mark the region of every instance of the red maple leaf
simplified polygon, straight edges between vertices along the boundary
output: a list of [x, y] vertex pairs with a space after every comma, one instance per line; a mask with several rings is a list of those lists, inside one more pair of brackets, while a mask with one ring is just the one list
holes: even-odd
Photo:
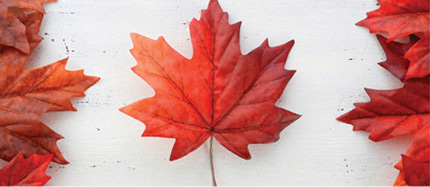
[[[377, 142], [407, 134], [414, 135], [414, 142], [406, 154], [410, 158], [417, 161], [428, 164], [430, 160], [430, 142], [429, 137], [430, 115], [430, 104], [429, 97], [430, 81], [429, 77], [418, 79], [411, 79], [404, 82], [404, 87], [396, 90], [385, 90], [383, 91], [366, 89], [371, 101], [367, 103], [355, 103], [355, 109], [338, 118], [340, 121], [354, 125], [354, 130], [361, 130], [371, 132], [369, 139]], [[412, 185], [416, 184], [409, 183], [405, 178], [418, 177], [424, 181], [428, 181], [429, 176], [421, 173], [414, 174], [416, 164], [407, 160], [408, 164], [406, 168], [400, 163], [395, 166], [401, 171], [395, 185], [400, 185], [402, 182], [406, 184]], [[421, 176], [426, 176], [426, 179], [421, 178]], [[416, 181], [414, 178], [410, 180]], [[421, 185], [425, 185], [423, 182]]]
[[62, 164], [67, 164], [56, 145], [56, 141], [62, 137], [50, 129], [39, 120], [39, 115], [53, 111], [71, 111], [75, 110], [69, 100], [71, 97], [82, 97], [85, 90], [97, 82], [99, 78], [84, 75], [82, 70], [78, 71], [69, 71], [65, 70], [66, 60], [62, 60], [47, 66], [42, 67], [34, 70], [24, 70], [24, 63], [27, 57], [13, 48], [9, 48], [0, 53], [0, 95], [0, 146], [2, 150], [0, 153], [0, 158], [7, 160], [11, 160], [21, 149], [26, 157], [35, 154], [43, 155], [50, 154], [54, 155], [53, 161]]
[[269, 47], [267, 40], [247, 55], [242, 55], [239, 44], [240, 23], [229, 25], [228, 20], [228, 14], [223, 11], [216, 0], [211, 0], [207, 10], [202, 10], [200, 20], [193, 19], [190, 24], [190, 30], [193, 47], [193, 56], [190, 60], [182, 56], [167, 44], [163, 37], [153, 40], [137, 34], [131, 34], [134, 46], [131, 52], [139, 64], [132, 70], [149, 83], [156, 93], [154, 97], [141, 100], [119, 110], [145, 123], [146, 127], [143, 136], [175, 138], [176, 140], [169, 160], [176, 160], [186, 155], [201, 146], [208, 138], [213, 137], [226, 148], [235, 154], [245, 159], [251, 158], [248, 148], [249, 144], [271, 143], [278, 140], [280, 132], [300, 116], [274, 105], [281, 95], [286, 85], [295, 72], [284, 69], [286, 59], [294, 41], [275, 47]]
[[[57, 0], [0, 0], [0, 49], [8, 46], [13, 47], [25, 53], [30, 53], [35, 46], [33, 41], [41, 39], [37, 35], [41, 21], [43, 17], [44, 10], [43, 3], [48, 2], [54, 2]], [[30, 31], [32, 35], [28, 38]]]
[[383, 141], [398, 136], [408, 134], [412, 134], [424, 127], [430, 124], [429, 77], [419, 79], [412, 79], [404, 82], [404, 87], [399, 89], [382, 91], [366, 89], [366, 91], [371, 99], [371, 101], [367, 103], [357, 103], [353, 105], [357, 108], [338, 118], [340, 121], [354, 125], [354, 130], [364, 130], [370, 132], [371, 134], [369, 138], [374, 141]]
[[381, 5], [380, 9], [368, 13], [367, 18], [356, 24], [358, 25], [367, 27], [371, 33], [388, 33], [388, 42], [404, 37], [406, 37], [413, 34], [421, 38], [416, 44], [411, 47], [404, 57], [410, 61], [410, 66], [406, 74], [405, 79], [416, 78], [421, 78], [430, 75], [430, 49], [429, 45], [430, 27], [430, 1], [426, 0], [378, 0]]
[[49, 164], [53, 156], [54, 155], [44, 155], [42, 156], [38, 155], [34, 155], [26, 159], [24, 157], [22, 152], [18, 153], [11, 161], [0, 170], [0, 186], [41, 186], [45, 184], [51, 177], [46, 175], [45, 171]]

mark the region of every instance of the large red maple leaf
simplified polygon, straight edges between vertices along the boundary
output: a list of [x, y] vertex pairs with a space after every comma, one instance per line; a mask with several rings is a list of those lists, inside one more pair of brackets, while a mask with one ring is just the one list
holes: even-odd
[[239, 44], [240, 23], [229, 25], [228, 20], [228, 14], [223, 11], [216, 0], [211, 0], [207, 9], [202, 11], [200, 20], [193, 19], [190, 24], [190, 30], [193, 47], [193, 55], [192, 59], [186, 59], [168, 45], [163, 37], [153, 40], [137, 34], [131, 34], [134, 46], [131, 52], [139, 64], [132, 70], [149, 83], [156, 93], [154, 97], [141, 100], [119, 110], [145, 123], [146, 127], [143, 136], [163, 137], [176, 139], [171, 155], [169, 160], [176, 160], [186, 155], [201, 146], [211, 135], [226, 148], [235, 154], [245, 159], [251, 158], [248, 148], [248, 144], [270, 143], [278, 140], [280, 132], [300, 116], [275, 106], [275, 102], [281, 95], [286, 85], [293, 75], [294, 71], [285, 70], [284, 65], [289, 52], [293, 45], [294, 41], [275, 47], [269, 47], [267, 39], [263, 44], [246, 55], [242, 55]]
[[42, 67], [34, 70], [24, 70], [24, 64], [27, 56], [12, 48], [6, 48], [0, 55], [0, 149], [1, 147], [0, 158], [10, 161], [21, 149], [26, 157], [35, 154], [54, 154], [53, 161], [62, 164], [67, 164], [56, 145], [56, 141], [62, 137], [50, 129], [40, 121], [38, 116], [47, 112], [56, 111], [71, 111], [75, 110], [69, 100], [71, 97], [82, 97], [85, 90], [97, 82], [99, 78], [84, 75], [82, 70], [78, 71], [69, 71], [65, 70], [66, 60], [62, 60], [47, 66]]
[[[8, 46], [13, 47], [25, 53], [30, 53], [34, 47], [34, 45], [32, 45], [32, 41], [27, 38], [29, 29], [33, 33], [30, 38], [32, 39], [36, 39], [40, 24], [43, 17], [44, 10], [43, 3], [48, 2], [54, 2], [57, 0], [0, 0], [0, 49]], [[28, 28], [32, 25], [39, 25], [36, 27]]]
[[42, 156], [38, 155], [34, 155], [26, 159], [25, 160], [24, 155], [21, 151], [19, 154], [0, 170], [0, 186], [41, 186], [45, 184], [51, 177], [46, 175], [45, 171], [49, 164], [53, 156], [54, 155], [44, 155]]
[[406, 74], [405, 79], [416, 78], [421, 78], [430, 75], [430, 49], [429, 45], [430, 27], [430, 0], [378, 0], [381, 5], [380, 9], [368, 13], [367, 18], [356, 24], [362, 26], [369, 28], [370, 32], [375, 33], [388, 33], [388, 42], [402, 37], [406, 37], [412, 34], [416, 35], [421, 38], [415, 45], [411, 47], [404, 57], [410, 60], [410, 66]]

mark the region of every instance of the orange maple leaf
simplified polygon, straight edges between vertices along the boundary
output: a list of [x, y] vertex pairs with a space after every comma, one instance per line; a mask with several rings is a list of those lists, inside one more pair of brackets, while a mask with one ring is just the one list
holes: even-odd
[[11, 47], [0, 53], [0, 94], [0, 147], [2, 147], [0, 158], [7, 160], [11, 160], [21, 149], [26, 157], [35, 154], [54, 154], [53, 161], [62, 164], [67, 164], [56, 145], [56, 141], [62, 137], [50, 129], [39, 120], [39, 115], [53, 111], [71, 111], [75, 110], [69, 100], [71, 97], [82, 97], [85, 90], [97, 82], [100, 79], [96, 77], [85, 76], [82, 70], [78, 71], [69, 71], [65, 70], [67, 59], [33, 70], [24, 70], [24, 63], [27, 57]]
[[281, 95], [286, 85], [293, 75], [294, 71], [285, 70], [284, 65], [289, 52], [293, 45], [294, 41], [275, 47], [269, 47], [267, 39], [263, 44], [246, 55], [242, 55], [239, 44], [240, 23], [229, 25], [228, 20], [228, 14], [223, 11], [216, 0], [211, 0], [207, 10], [202, 10], [200, 20], [193, 19], [190, 24], [190, 30], [193, 47], [193, 55], [192, 59], [186, 59], [168, 45], [163, 37], [153, 40], [137, 34], [131, 34], [134, 46], [131, 52], [139, 64], [132, 70], [150, 84], [156, 93], [154, 97], [141, 100], [121, 109], [121, 111], [145, 123], [146, 127], [143, 136], [175, 138], [176, 140], [169, 160], [176, 160], [186, 155], [201, 146], [208, 138], [213, 137], [226, 148], [235, 154], [245, 159], [251, 158], [248, 148], [249, 144], [271, 143], [278, 140], [280, 132], [290, 124], [300, 117], [296, 114], [275, 106], [275, 103]]

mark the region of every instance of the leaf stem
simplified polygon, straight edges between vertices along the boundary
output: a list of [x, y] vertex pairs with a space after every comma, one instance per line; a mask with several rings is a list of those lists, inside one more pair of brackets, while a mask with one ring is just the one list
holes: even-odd
[[211, 136], [210, 139], [210, 162], [211, 168], [212, 178], [212, 182], [213, 186], [217, 187], [215, 186], [217, 186], [215, 175], [214, 169], [213, 154], [213, 136]]

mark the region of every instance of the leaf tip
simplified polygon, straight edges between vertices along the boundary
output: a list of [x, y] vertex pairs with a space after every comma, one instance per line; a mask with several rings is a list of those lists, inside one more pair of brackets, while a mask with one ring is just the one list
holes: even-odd
[[61, 68], [65, 69], [65, 65], [66, 66], [69, 59], [69, 57], [62, 59], [56, 62], [57, 63], [59, 64]]
[[246, 154], [245, 152], [242, 156], [241, 154], [240, 157], [246, 160], [251, 160], [252, 158], [251, 154], [249, 152], [247, 148]]
[[213, 9], [218, 9], [222, 11], [221, 7], [218, 1], [219, 0], [210, 0], [207, 10], [208, 8], [208, 10]]
[[30, 46], [27, 41], [26, 44], [20, 47], [19, 46], [19, 50], [20, 50], [26, 54], [29, 54], [30, 52]]
[[366, 20], [364, 19], [354, 24], [357, 26], [365, 27], [365, 24], [363, 22]]
[[127, 114], [127, 109], [126, 111], [127, 106], [125, 106], [118, 109], [118, 110], [123, 113]]
[[368, 88], [364, 88], [364, 89], [368, 96], [372, 99], [378, 92], [378, 90]]
[[294, 45], [295, 44], [295, 40], [293, 39], [288, 42], [286, 43], [289, 44], [290, 42], [290, 45]]
[[344, 123], [347, 123], [344, 118], [345, 118], [344, 115], [346, 114], [342, 115], [336, 118], [336, 120]]
[[344, 123], [353, 125], [351, 120], [350, 118], [350, 114], [351, 110], [350, 112], [344, 114], [336, 118], [336, 120]]
[[139, 36], [139, 34], [134, 32], [132, 32], [131, 31], [130, 36], [132, 39], [138, 36]]
[[140, 42], [141, 38], [145, 38], [145, 37], [137, 33], [132, 32], [131, 34], [130, 32], [130, 36], [133, 44], [135, 45]]
[[64, 159], [66, 158], [61, 158], [53, 157], [52, 160], [53, 162], [63, 165], [67, 165], [71, 163], [69, 162], [66, 160]]
[[295, 40], [293, 39], [289, 41], [285, 44], [285, 51], [287, 54], [288, 56], [290, 52], [290, 51], [294, 45], [295, 44]]
[[[387, 137], [375, 136], [374, 134], [370, 134], [368, 137], [368, 139], [369, 139], [375, 142], [378, 142], [388, 139]], [[357, 129], [360, 130], [364, 130], [362, 129]]]
[[93, 76], [88, 76], [88, 78], [92, 79], [93, 83], [94, 81], [93, 85], [94, 84], [100, 81], [102, 79], [99, 77]]
[[173, 154], [171, 154], [169, 160], [170, 161], [174, 161], [179, 159], [182, 157], [179, 157]]
[[269, 39], [268, 38], [264, 38], [266, 39], [262, 42], [261, 46], [268, 47], [269, 47]]

